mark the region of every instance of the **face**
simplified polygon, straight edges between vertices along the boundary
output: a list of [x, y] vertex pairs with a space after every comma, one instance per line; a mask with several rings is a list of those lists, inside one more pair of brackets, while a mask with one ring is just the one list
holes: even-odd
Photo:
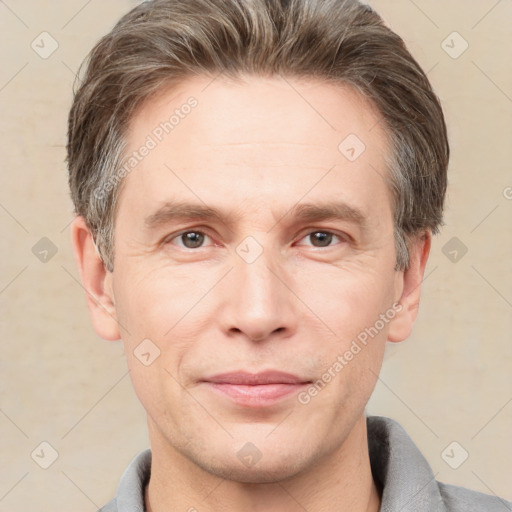
[[399, 313], [405, 274], [396, 271], [391, 196], [384, 175], [388, 141], [379, 123], [380, 116], [352, 89], [320, 82], [251, 77], [236, 83], [221, 77], [214, 80], [198, 77], [151, 100], [131, 119], [127, 153], [137, 152], [138, 162], [125, 178], [116, 213], [114, 271], [106, 277], [136, 393], [147, 412], [152, 445], [179, 454], [211, 473], [253, 483], [289, 477], [340, 451], [355, 424], [360, 421], [380, 369], [385, 344], [403, 313]]

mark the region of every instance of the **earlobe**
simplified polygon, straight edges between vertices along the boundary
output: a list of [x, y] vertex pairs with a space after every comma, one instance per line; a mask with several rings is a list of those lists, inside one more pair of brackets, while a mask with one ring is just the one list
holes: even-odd
[[117, 319], [112, 286], [112, 274], [106, 270], [94, 243], [92, 235], [83, 217], [78, 215], [71, 224], [71, 240], [75, 259], [86, 294], [86, 299], [93, 326], [97, 334], [105, 340], [115, 341], [121, 338]]
[[432, 233], [428, 230], [411, 240], [409, 244], [410, 263], [408, 268], [397, 275], [397, 279], [401, 279], [401, 296], [397, 299], [402, 308], [390, 323], [390, 327], [388, 333], [388, 341], [393, 342], [398, 342], [403, 341], [409, 337], [412, 331], [413, 325], [416, 319], [419, 307], [421, 286], [430, 250]]

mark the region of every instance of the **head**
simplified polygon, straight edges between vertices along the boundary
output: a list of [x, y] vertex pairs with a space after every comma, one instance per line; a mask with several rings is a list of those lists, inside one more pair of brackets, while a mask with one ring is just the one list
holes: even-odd
[[[144, 2], [125, 16], [92, 50], [69, 116], [68, 158], [71, 193], [77, 216], [72, 229], [72, 238], [95, 330], [105, 339], [123, 339], [135, 389], [147, 412], [152, 442], [180, 454], [210, 472], [247, 481], [265, 481], [297, 474], [341, 446], [364, 410], [379, 373], [386, 341], [401, 341], [409, 335], [417, 313], [420, 287], [432, 236], [441, 225], [449, 151], [443, 112], [429, 81], [404, 44], [369, 7], [352, 0], [161, 0]], [[275, 368], [299, 376], [304, 387], [265, 407], [253, 407], [218, 392], [208, 379], [215, 374], [241, 370], [253, 373]], [[250, 441], [263, 455], [257, 464], [248, 468], [236, 454]], [[288, 420], [276, 427], [293, 410]]]

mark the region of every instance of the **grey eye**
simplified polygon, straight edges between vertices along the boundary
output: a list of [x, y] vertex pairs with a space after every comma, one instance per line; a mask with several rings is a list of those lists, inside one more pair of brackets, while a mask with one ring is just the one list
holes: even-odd
[[206, 235], [198, 231], [188, 231], [181, 234], [177, 237], [182, 243], [185, 248], [192, 249], [200, 247], [203, 243]]
[[313, 232], [308, 235], [313, 243], [316, 247], [324, 247], [329, 245], [332, 240], [333, 236], [333, 234], [328, 232], [324, 232], [318, 231], [317, 232]]

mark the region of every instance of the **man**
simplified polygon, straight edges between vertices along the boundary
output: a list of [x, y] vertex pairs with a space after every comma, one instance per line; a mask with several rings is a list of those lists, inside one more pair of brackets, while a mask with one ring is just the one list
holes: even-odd
[[418, 311], [420, 289], [432, 238], [442, 221], [449, 148], [442, 109], [426, 77], [396, 34], [367, 6], [351, 0], [158, 0], [145, 2], [128, 13], [94, 48], [69, 116], [68, 159], [71, 191], [77, 216], [72, 226], [72, 241], [95, 331], [106, 340], [122, 339], [134, 388], [147, 413], [151, 449], [140, 454], [123, 474], [116, 496], [102, 511], [352, 511], [500, 511], [511, 505], [496, 497], [437, 482], [430, 467], [404, 430], [393, 419], [365, 416], [365, 407], [379, 375], [386, 341], [398, 342], [408, 338]]

